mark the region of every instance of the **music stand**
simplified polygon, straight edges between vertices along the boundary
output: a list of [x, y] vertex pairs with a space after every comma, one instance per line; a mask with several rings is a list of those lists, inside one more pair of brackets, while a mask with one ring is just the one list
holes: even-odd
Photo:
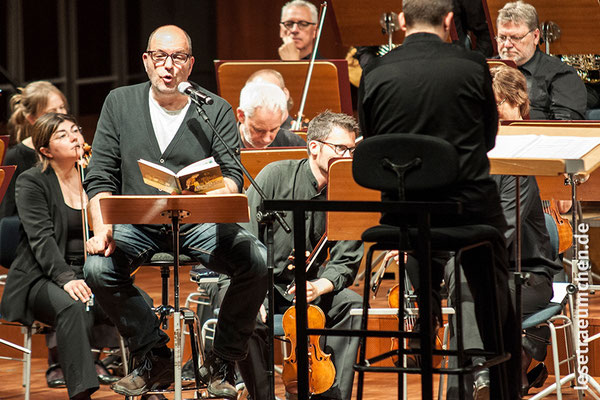
[[11, 165], [9, 166], [0, 166], [0, 202], [2, 201], [8, 187], [16, 169], [16, 165]]
[[[306, 147], [286, 147], [288, 148], [256, 149], [241, 149], [240, 154], [242, 164], [244, 165], [252, 177], [255, 178], [262, 169], [267, 165], [273, 162], [281, 160], [303, 159], [307, 157], [307, 151]], [[250, 187], [250, 183], [246, 176], [244, 176], [244, 189], [248, 189]]]
[[247, 197], [241, 194], [226, 194], [222, 195], [207, 195], [121, 196], [110, 196], [99, 199], [103, 222], [109, 224], [168, 224], [172, 225], [174, 266], [173, 276], [174, 294], [174, 358], [175, 400], [182, 400], [181, 363], [182, 359], [181, 336], [181, 315], [179, 301], [179, 239], [180, 223], [185, 219], [185, 223], [233, 223], [249, 221], [249, 211]]
[[5, 153], [9, 146], [9, 136], [7, 135], [0, 135], [0, 165], [2, 165], [4, 160]]

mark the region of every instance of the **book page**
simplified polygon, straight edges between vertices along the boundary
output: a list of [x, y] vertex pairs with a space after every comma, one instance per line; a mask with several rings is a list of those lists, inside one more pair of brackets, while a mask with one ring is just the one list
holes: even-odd
[[500, 135], [496, 137], [496, 146], [488, 154], [488, 158], [533, 158], [556, 159], [579, 159], [600, 144], [600, 137], [553, 136], [537, 135]]
[[208, 158], [195, 162], [181, 169], [176, 175], [178, 177], [189, 174], [195, 172], [201, 171], [218, 165], [212, 156]]

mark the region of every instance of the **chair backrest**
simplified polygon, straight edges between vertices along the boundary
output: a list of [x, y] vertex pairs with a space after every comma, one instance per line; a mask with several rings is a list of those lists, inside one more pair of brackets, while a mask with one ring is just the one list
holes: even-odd
[[20, 230], [19, 232], [20, 222], [18, 216], [11, 216], [0, 219], [0, 265], [8, 269], [12, 263], [16, 255], [16, 249], [20, 239]]
[[422, 191], [440, 189], [451, 185], [456, 181], [458, 174], [458, 156], [454, 147], [443, 139], [432, 136], [417, 134], [401, 134], [391, 133], [366, 139], [358, 144], [353, 159], [352, 173], [356, 182], [362, 186], [388, 193], [398, 192], [399, 200], [404, 200], [403, 191]]

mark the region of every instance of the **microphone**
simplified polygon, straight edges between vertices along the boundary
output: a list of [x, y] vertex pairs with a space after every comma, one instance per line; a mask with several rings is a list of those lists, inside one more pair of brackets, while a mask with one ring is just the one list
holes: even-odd
[[201, 91], [195, 88], [188, 82], [181, 82], [178, 86], [178, 91], [183, 94], [192, 97], [192, 99], [196, 100], [201, 103], [209, 105], [213, 104], [214, 100], [209, 96]]

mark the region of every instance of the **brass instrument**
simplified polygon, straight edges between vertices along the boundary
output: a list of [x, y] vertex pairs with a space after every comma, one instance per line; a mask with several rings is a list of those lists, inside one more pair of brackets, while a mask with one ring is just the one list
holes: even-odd
[[578, 54], [576, 55], [565, 55], [561, 56], [561, 60], [575, 69], [582, 80], [587, 83], [600, 83], [600, 55], [596, 54]]

